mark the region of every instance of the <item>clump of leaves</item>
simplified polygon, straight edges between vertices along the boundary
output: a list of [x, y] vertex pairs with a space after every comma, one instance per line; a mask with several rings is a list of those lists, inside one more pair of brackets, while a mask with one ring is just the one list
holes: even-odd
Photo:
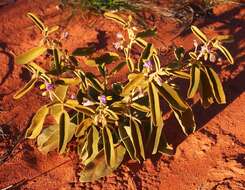
[[80, 8], [83, 10], [90, 9], [88, 10], [93, 10], [97, 11], [102, 12], [110, 10], [119, 10], [123, 9], [133, 10], [137, 9], [131, 4], [132, 2], [125, 0], [60, 0], [60, 4], [62, 7], [69, 6], [75, 8]]
[[[151, 42], [150, 44], [144, 39], [157, 33], [155, 28], [139, 32], [133, 25], [131, 16], [126, 20], [112, 13], [105, 13], [105, 17], [119, 23], [126, 32], [125, 36], [121, 33], [117, 33], [118, 42], [113, 45], [124, 56], [120, 57], [118, 53], [108, 52], [94, 59], [89, 59], [84, 63], [79, 62], [77, 57], [89, 55], [92, 51], [86, 48], [80, 48], [71, 53], [62, 49], [59, 42], [50, 36], [58, 27], [48, 27], [34, 14], [28, 12], [28, 15], [42, 33], [43, 37], [39, 45], [16, 57], [16, 63], [22, 65], [32, 73], [32, 79], [14, 95], [14, 99], [19, 99], [31, 90], [35, 85], [39, 83], [44, 96], [49, 96], [50, 102], [39, 109], [33, 118], [30, 126], [26, 132], [26, 138], [37, 140], [38, 149], [45, 154], [56, 149], [60, 154], [69, 151], [68, 144], [73, 138], [77, 145], [77, 153], [82, 163], [85, 167], [80, 174], [80, 182], [92, 181], [109, 174], [120, 166], [126, 154], [132, 159], [141, 162], [150, 154], [162, 153], [173, 154], [173, 149], [168, 143], [163, 130], [164, 125], [162, 103], [163, 101], [170, 108], [181, 126], [183, 132], [187, 135], [195, 131], [196, 126], [192, 109], [176, 89], [176, 85], [173, 79], [178, 78], [189, 81], [188, 98], [192, 98], [195, 94], [199, 93], [203, 107], [208, 107], [214, 102], [221, 104], [226, 102], [225, 95], [222, 85], [217, 74], [210, 65], [218, 59], [217, 50], [224, 54], [230, 63], [234, 63], [233, 59], [227, 49], [222, 45], [222, 41], [226, 40], [228, 36], [219, 36], [209, 39], [195, 26], [190, 27], [202, 44], [194, 43], [194, 51], [187, 53], [183, 47], [175, 48], [175, 60], [171, 63], [164, 66], [158, 56], [158, 51]], [[127, 82], [119, 81], [110, 85], [110, 81], [114, 74], [121, 71], [124, 67], [128, 68]], [[35, 59], [44, 54], [49, 55], [50, 65], [48, 71], [35, 63]], [[97, 68], [100, 75], [96, 77], [93, 73], [83, 71], [82, 64], [86, 64], [92, 68]], [[137, 60], [133, 52], [134, 48], [140, 49], [141, 55]], [[54, 118], [53, 124], [44, 124], [47, 116]], [[77, 87], [76, 95], [68, 96], [73, 86]], [[113, 63], [117, 65], [110, 70], [108, 65]]]

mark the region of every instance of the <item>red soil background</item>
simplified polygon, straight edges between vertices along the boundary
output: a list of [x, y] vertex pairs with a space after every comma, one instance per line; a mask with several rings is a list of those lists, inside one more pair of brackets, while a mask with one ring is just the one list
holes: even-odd
[[[193, 108], [197, 122], [198, 130], [187, 138], [182, 134], [176, 121], [170, 119], [167, 123], [165, 128], [169, 142], [176, 148], [175, 156], [158, 155], [146, 160], [141, 164], [125, 161], [119, 169], [110, 176], [91, 183], [79, 183], [77, 173], [78, 169], [78, 161], [74, 154], [64, 155], [59, 155], [55, 152], [43, 156], [37, 149], [34, 141], [25, 140], [15, 149], [10, 159], [0, 165], [0, 189], [22, 180], [34, 178], [16, 189], [36, 190], [85, 189], [91, 190], [96, 189], [146, 189], [189, 190], [245, 190], [245, 75], [245, 43], [244, 39], [245, 11], [242, 7], [234, 4], [226, 4], [214, 8], [214, 16], [200, 20], [197, 24], [207, 35], [212, 36], [219, 34], [229, 34], [234, 35], [235, 41], [231, 44], [227, 45], [235, 59], [235, 65], [230, 65], [225, 61], [217, 70], [222, 80], [227, 97], [227, 105], [214, 105], [205, 110], [201, 107], [199, 101]], [[17, 55], [38, 44], [41, 36], [26, 16], [27, 12], [37, 13], [48, 25], [61, 24], [61, 34], [66, 30], [69, 34], [68, 39], [64, 41], [64, 47], [72, 51], [77, 47], [83, 47], [90, 43], [95, 43], [105, 50], [113, 50], [112, 44], [115, 40], [115, 33], [121, 30], [118, 25], [97, 15], [77, 15], [68, 21], [69, 11], [56, 10], [57, 1], [51, 0], [44, 1], [38, 0], [18, 0], [17, 2], [0, 8], [0, 48], [0, 126], [5, 135], [4, 137], [0, 136], [0, 151], [2, 155], [28, 126], [31, 118], [37, 109], [46, 101], [40, 94], [37, 88], [20, 100], [16, 101], [12, 99], [13, 95], [28, 79], [28, 74], [18, 65], [14, 64], [13, 58], [7, 53], [8, 49], [12, 51]], [[155, 23], [149, 21], [150, 25], [156, 25], [158, 29], [158, 39], [151, 39], [162, 51], [167, 52], [170, 46], [174, 43], [188, 48], [192, 47], [194, 36], [188, 32], [183, 36], [172, 40], [178, 31], [171, 20], [156, 20]], [[117, 81], [125, 78], [124, 74], [120, 73], [117, 77]], [[164, 55], [162, 61], [169, 60], [170, 55]], [[146, 21], [150, 14], [145, 14]], [[9, 48], [4, 50], [3, 46]], [[43, 172], [47, 172], [39, 176]]]

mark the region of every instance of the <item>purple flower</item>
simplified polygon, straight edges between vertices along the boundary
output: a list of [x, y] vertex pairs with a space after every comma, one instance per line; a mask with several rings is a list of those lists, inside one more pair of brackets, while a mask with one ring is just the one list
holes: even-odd
[[152, 65], [153, 66], [151, 61], [149, 60], [145, 62], [143, 66], [144, 67], [150, 69], [152, 69]]
[[50, 91], [54, 89], [54, 85], [51, 83], [45, 82], [45, 87], [47, 91]]
[[71, 99], [75, 100], [76, 98], [76, 97], [73, 93], [70, 97]]
[[116, 35], [117, 39], [123, 39], [123, 37], [122, 33], [118, 32]]
[[99, 98], [101, 103], [102, 102], [104, 104], [108, 103], [107, 102], [106, 96], [105, 95], [101, 95]]

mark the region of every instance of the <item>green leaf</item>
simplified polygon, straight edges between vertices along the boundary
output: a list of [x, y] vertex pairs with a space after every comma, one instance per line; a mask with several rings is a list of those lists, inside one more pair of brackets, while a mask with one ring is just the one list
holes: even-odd
[[195, 26], [192, 25], [191, 28], [192, 31], [204, 44], [208, 42], [208, 39], [205, 34], [201, 31]]
[[59, 50], [56, 48], [54, 48], [53, 51], [54, 60], [54, 64], [55, 68], [54, 67], [55, 71], [57, 71], [59, 74], [61, 71], [61, 64], [60, 55], [61, 57]]
[[89, 131], [87, 138], [87, 149], [88, 155], [86, 159], [86, 160], [83, 161], [83, 164], [86, 165], [95, 159], [96, 155], [97, 156], [99, 152], [98, 144], [99, 142], [99, 133], [95, 126], [92, 126]]
[[[68, 85], [57, 85], [54, 91], [54, 92], [59, 99], [63, 101], [65, 100], [68, 88]], [[53, 98], [57, 101], [58, 101], [55, 97]]]
[[94, 121], [90, 118], [87, 118], [83, 120], [77, 128], [75, 134], [76, 137], [80, 137], [84, 136], [86, 131], [92, 126], [93, 122]]
[[146, 113], [150, 112], [150, 109], [144, 105], [139, 104], [134, 102], [135, 103], [131, 103], [130, 106], [133, 108], [142, 112], [146, 112]]
[[[79, 181], [82, 182], [89, 182], [97, 180], [102, 177], [106, 176], [112, 173], [113, 171], [113, 169], [107, 165], [107, 163], [105, 159], [104, 152], [105, 151], [101, 150], [94, 160], [94, 161], [88, 164], [82, 172], [81, 170]], [[123, 160], [126, 151], [125, 148], [121, 145], [120, 145], [115, 148], [116, 162], [115, 169], [120, 165]]]
[[152, 57], [157, 71], [160, 70], [161, 66], [161, 64], [159, 58], [156, 54], [153, 54]]
[[46, 52], [47, 48], [44, 46], [41, 46], [33, 48], [22, 54], [16, 57], [16, 63], [19, 64], [26, 64], [32, 61]]
[[228, 50], [222, 45], [221, 44], [219, 41], [216, 41], [216, 43], [213, 43], [213, 46], [221, 51], [222, 53], [227, 59], [231, 64], [234, 64], [234, 60], [232, 56]]
[[14, 99], [18, 99], [22, 97], [23, 96], [33, 88], [38, 79], [36, 78], [32, 78], [29, 82], [25, 84], [25, 86], [21, 88], [21, 89], [17, 91], [13, 97]]
[[90, 55], [96, 51], [96, 48], [93, 46], [89, 47], [87, 47], [79, 48], [75, 49], [72, 53], [72, 56], [86, 56]]
[[200, 69], [199, 65], [195, 64], [193, 64], [190, 71], [190, 77], [191, 75], [190, 83], [187, 95], [189, 99], [190, 98], [193, 98], [197, 91], [199, 86], [200, 78]]
[[148, 92], [149, 100], [151, 111], [151, 115], [152, 121], [156, 127], [161, 127], [163, 126], [163, 122], [162, 113], [160, 107], [160, 102], [157, 88], [156, 87], [152, 82], [149, 82], [148, 87]]
[[111, 70], [110, 75], [114, 74], [120, 71], [121, 69], [122, 71], [122, 68], [128, 63], [124, 61], [125, 62], [122, 62], [118, 64]]
[[96, 61], [94, 60], [86, 60], [84, 63], [89, 66], [92, 67], [97, 67]]
[[191, 108], [190, 107], [183, 112], [180, 111], [173, 108], [172, 109], [176, 118], [178, 121], [185, 135], [188, 135], [195, 131], [196, 127], [196, 125], [193, 113]]
[[234, 36], [232, 35], [219, 35], [215, 37], [214, 36], [213, 40], [219, 41], [223, 43], [229, 43], [234, 42]]
[[107, 109], [104, 111], [108, 114], [109, 118], [110, 119], [115, 121], [119, 120], [119, 118], [117, 114], [113, 111], [109, 109]]
[[125, 128], [125, 127], [120, 125], [118, 128], [119, 135], [127, 151], [128, 152], [131, 159], [136, 160], [137, 158], [135, 156], [135, 151], [136, 151], [132, 142], [131, 140], [132, 138], [133, 140], [132, 135], [131, 133], [130, 136], [128, 134]]
[[170, 106], [176, 109], [181, 111], [185, 111], [188, 107], [186, 103], [179, 95], [170, 85], [165, 82], [163, 82], [161, 86], [158, 85], [156, 81], [153, 80], [154, 85], [155, 85], [158, 90], [160, 95], [168, 102]]
[[224, 92], [223, 87], [218, 75], [217, 74], [212, 68], [208, 67], [206, 67], [206, 69], [208, 76], [210, 85], [212, 88], [213, 94], [217, 102], [217, 103], [221, 104], [225, 104], [226, 102], [226, 97]]
[[58, 148], [59, 133], [59, 129], [58, 125], [52, 125], [48, 127], [44, 129], [43, 129], [42, 133], [37, 137], [37, 144], [39, 151], [45, 154], [46, 154], [51, 151], [56, 150], [54, 149]]
[[106, 53], [102, 55], [95, 59], [96, 64], [98, 65], [105, 64], [109, 64], [113, 62], [113, 61], [117, 61], [119, 59], [119, 55], [117, 53], [111, 52], [107, 52], [109, 53]]
[[214, 102], [213, 97], [212, 87], [210, 85], [209, 79], [205, 71], [201, 70], [200, 81], [199, 89], [199, 93], [201, 98], [201, 102], [205, 109], [206, 108], [207, 108]]
[[42, 74], [46, 73], [46, 70], [41, 67], [33, 62], [32, 62], [27, 65], [26, 66], [30, 68], [33, 68], [34, 69], [36, 73]]
[[161, 126], [159, 127], [155, 127], [155, 131], [156, 131], [155, 135], [153, 148], [152, 153], [152, 154], [156, 154], [158, 151], [159, 146], [162, 132], [163, 127]]
[[124, 26], [124, 27], [127, 26], [127, 22], [122, 19], [122, 18], [117, 15], [110, 12], [108, 12], [104, 13], [104, 15], [105, 17], [114, 21]]
[[70, 122], [70, 118], [67, 112], [65, 111], [64, 110], [62, 114], [61, 112], [59, 126], [59, 151], [61, 154], [65, 152], [66, 147], [68, 143], [69, 137], [70, 124], [71, 124]]
[[53, 33], [57, 31], [58, 29], [59, 31], [59, 26], [52, 26], [52, 27], [48, 29], [47, 33], [48, 35]]
[[29, 12], [28, 14], [27, 12], [27, 15], [34, 23], [41, 31], [41, 32], [45, 31], [45, 26], [43, 22], [34, 14]]
[[[49, 152], [54, 150], [59, 147], [59, 125], [52, 125], [42, 130], [42, 132], [37, 138], [37, 143], [39, 151], [40, 151], [45, 154], [46, 154]], [[75, 124], [71, 123], [71, 125], [69, 126], [68, 141], [69, 142], [72, 138], [73, 137], [76, 126]]]
[[80, 105], [73, 105], [65, 104], [65, 106], [77, 111], [78, 112], [84, 113], [86, 115], [90, 116], [95, 114], [94, 110], [88, 107]]
[[101, 83], [100, 84], [99, 80], [97, 80], [95, 76], [91, 73], [86, 73], [86, 77], [88, 80], [91, 86], [93, 87], [100, 92], [104, 91], [103, 90], [103, 87]]
[[189, 74], [182, 71], [171, 71], [171, 75], [181, 78], [190, 80], [188, 79], [190, 79], [190, 75]]
[[130, 72], [133, 72], [135, 68], [134, 64], [131, 58], [130, 57], [126, 59], [126, 61], [128, 68]]
[[142, 48], [145, 48], [146, 47], [148, 43], [144, 40], [141, 38], [136, 38], [135, 41], [136, 44]]
[[116, 154], [114, 145], [113, 141], [113, 137], [111, 132], [109, 128], [106, 125], [102, 130], [103, 143], [104, 147], [104, 151], [106, 163], [113, 169], [117, 166], [116, 159]]
[[63, 105], [59, 104], [55, 104], [49, 107], [49, 114], [53, 116], [57, 123], [58, 124], [60, 120], [59, 121], [60, 117], [60, 116], [63, 110], [64, 110]]
[[130, 121], [130, 125], [133, 139], [132, 143], [133, 142], [135, 149], [135, 157], [139, 158], [138, 154], [138, 152], [145, 161], [145, 154], [143, 141], [142, 136], [138, 122], [131, 118]]
[[49, 112], [49, 109], [46, 104], [45, 106], [41, 107], [36, 113], [32, 120], [30, 127], [27, 129], [25, 137], [27, 138], [32, 139], [36, 138], [40, 133], [43, 127], [44, 122], [46, 117]]
[[152, 37], [156, 35], [157, 33], [157, 29], [155, 26], [154, 28], [145, 30], [145, 31], [137, 33], [136, 36], [136, 38], [141, 38]]
[[138, 73], [140, 74], [136, 74], [136, 76], [126, 84], [126, 87], [125, 85], [122, 92], [122, 96], [125, 96], [130, 94], [132, 90], [136, 89], [137, 88], [142, 85], [143, 81], [144, 83], [145, 78], [143, 73]]
[[174, 153], [173, 147], [168, 144], [167, 139], [164, 133], [165, 132], [162, 132], [159, 145], [158, 148], [158, 152], [163, 153], [161, 154], [173, 155]]

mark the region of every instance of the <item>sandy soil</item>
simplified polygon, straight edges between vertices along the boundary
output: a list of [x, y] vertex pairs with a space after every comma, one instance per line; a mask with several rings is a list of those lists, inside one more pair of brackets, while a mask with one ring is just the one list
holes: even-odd
[[[44, 156], [37, 150], [33, 141], [22, 141], [14, 151], [11, 158], [7, 161], [0, 165], [0, 189], [25, 179], [32, 179], [17, 189], [35, 190], [86, 189], [90, 190], [95, 189], [146, 189], [189, 190], [245, 190], [245, 90], [245, 58], [245, 42], [244, 38], [245, 10], [236, 5], [227, 4], [214, 8], [214, 16], [199, 20], [198, 26], [209, 35], [222, 34], [234, 34], [235, 41], [228, 46], [235, 58], [235, 65], [231, 66], [226, 62], [218, 69], [227, 97], [227, 105], [214, 105], [205, 111], [198, 103], [193, 107], [199, 130], [187, 138], [183, 136], [175, 120], [169, 119], [165, 128], [169, 142], [176, 148], [175, 156], [158, 155], [140, 164], [129, 161], [125, 161], [122, 165], [113, 175], [92, 183], [79, 184], [77, 175], [78, 161], [74, 154], [61, 156], [54, 152]], [[78, 47], [83, 47], [90, 43], [95, 43], [99, 51], [113, 49], [112, 44], [115, 39], [115, 33], [120, 30], [117, 25], [96, 15], [77, 15], [68, 22], [69, 11], [62, 12], [56, 9], [57, 1], [49, 0], [45, 1], [37, 0], [19, 0], [14, 4], [8, 5], [0, 8], [0, 129], [6, 134], [0, 137], [0, 153], [2, 154], [11, 147], [29, 124], [32, 116], [39, 107], [46, 101], [40, 94], [36, 88], [24, 98], [17, 101], [12, 99], [13, 94], [28, 80], [28, 74], [19, 65], [15, 65], [12, 56], [7, 52], [11, 49], [16, 55], [21, 53], [37, 44], [41, 36], [25, 15], [30, 11], [36, 13], [50, 25], [57, 24], [62, 26], [60, 36], [65, 31], [69, 33], [69, 37], [64, 43], [64, 47], [72, 50]], [[193, 35], [187, 32], [173, 41], [174, 36], [179, 32], [172, 20], [159, 20], [149, 21], [149, 25], [155, 24], [158, 29], [158, 38], [151, 40], [167, 55], [163, 56], [163, 60], [168, 60], [171, 56], [167, 53], [170, 46], [174, 43], [188, 48], [192, 46]], [[125, 77], [122, 73], [117, 76], [117, 81]]]

